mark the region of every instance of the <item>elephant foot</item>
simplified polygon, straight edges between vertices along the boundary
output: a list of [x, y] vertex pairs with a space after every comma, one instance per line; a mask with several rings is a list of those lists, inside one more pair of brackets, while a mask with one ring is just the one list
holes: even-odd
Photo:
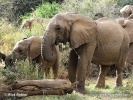
[[105, 85], [101, 84], [100, 85], [98, 84], [94, 87], [97, 88], [105, 88]]
[[115, 88], [118, 88], [124, 86], [121, 84], [116, 84]]
[[86, 93], [85, 90], [86, 89], [76, 88], [75, 91], [81, 93], [81, 94], [85, 94]]

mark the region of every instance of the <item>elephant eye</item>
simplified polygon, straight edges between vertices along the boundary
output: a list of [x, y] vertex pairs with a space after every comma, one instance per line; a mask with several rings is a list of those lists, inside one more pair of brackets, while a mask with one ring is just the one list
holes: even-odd
[[61, 28], [58, 24], [55, 28], [57, 31], [61, 30]]
[[21, 53], [22, 51], [20, 48], [19, 52]]

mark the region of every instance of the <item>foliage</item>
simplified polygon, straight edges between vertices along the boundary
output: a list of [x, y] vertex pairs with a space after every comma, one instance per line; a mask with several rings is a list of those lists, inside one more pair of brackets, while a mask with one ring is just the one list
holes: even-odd
[[5, 0], [2, 0], [1, 2], [2, 10], [5, 10], [2, 12], [6, 14], [2, 16], [5, 17], [7, 17], [8, 20], [16, 25], [21, 22], [20, 16], [32, 11], [34, 8], [35, 10], [35, 7], [41, 4], [43, 0], [6, 0], [6, 3]]
[[63, 2], [63, 0], [45, 0], [46, 2], [50, 2], [50, 3], [54, 2], [59, 3]]
[[59, 4], [58, 4], [54, 2], [51, 4], [47, 2], [43, 4], [42, 5], [37, 7], [35, 12], [38, 16], [39, 17], [47, 18], [51, 18], [58, 12], [59, 8]]
[[[54, 2], [61, 2], [64, 0], [1, 0], [0, 3], [0, 17], [5, 17], [11, 22], [18, 26], [19, 23], [20, 25], [21, 20], [20, 16], [22, 16], [28, 13], [30, 13], [35, 10], [37, 6], [42, 4], [47, 1], [48, 2], [52, 3], [52, 2], [56, 1]], [[45, 9], [47, 9], [46, 7]]]
[[21, 15], [22, 20], [28, 19], [33, 17], [33, 18], [37, 17], [46, 18], [51, 18], [57, 13], [58, 13], [60, 7], [59, 4], [58, 4], [54, 2], [51, 3], [45, 2], [43, 4], [35, 8], [37, 9], [35, 11], [31, 13], [27, 13], [26, 15], [22, 16]]
[[[131, 0], [64, 0], [64, 2], [60, 5], [55, 3], [55, 2], [51, 4], [43, 2], [43, 4], [41, 2], [45, 0], [3, 0], [3, 2], [0, 1], [0, 5], [2, 5], [2, 11], [0, 10], [1, 11], [0, 16], [7, 16], [11, 15], [10, 20], [12, 21], [16, 21], [16, 24], [20, 18], [25, 19], [39, 17], [44, 17], [48, 18], [51, 17], [58, 12], [68, 12], [68, 11], [72, 12], [76, 12], [82, 14], [88, 15], [93, 18], [94, 14], [98, 12], [102, 12], [105, 16], [113, 18], [115, 18], [119, 16], [119, 10], [126, 4], [133, 4]], [[29, 29], [20, 30], [20, 29], [15, 27], [5, 19], [1, 19], [0, 22], [0, 50], [4, 53], [9, 54], [11, 51], [16, 42], [20, 40], [25, 37], [29, 37], [34, 35], [38, 36], [42, 36], [44, 31], [47, 24], [43, 23], [35, 23], [30, 33]], [[82, 95], [78, 93], [74, 92], [73, 94], [69, 94], [64, 96], [45, 96], [25, 98], [25, 100], [38, 100], [42, 99], [51, 100], [51, 99], [56, 100], [64, 100], [62, 99], [68, 100], [66, 99], [73, 100], [77, 99], [82, 100], [89, 100], [87, 99], [93, 100], [91, 99], [97, 100], [101, 99], [102, 100], [100, 96], [99, 97], [100, 93], [111, 94], [127, 94], [132, 93], [133, 85], [133, 77], [130, 77], [128, 80], [127, 86], [122, 88], [114, 89], [114, 86], [113, 88], [115, 82], [106, 85], [106, 89], [94, 89], [94, 86], [96, 82], [93, 80], [89, 80], [89, 83], [87, 80], [86, 87], [87, 95]], [[33, 66], [29, 66], [29, 63], [26, 59], [26, 62], [19, 62], [17, 63], [19, 75], [18, 74], [17, 79], [22, 79], [20, 80], [29, 79], [38, 79], [37, 70], [35, 72], [31, 73], [31, 69], [29, 69]], [[63, 51], [61, 54], [60, 67], [60, 74], [64, 71], [62, 66], [67, 62], [68, 54], [69, 50], [67, 48], [67, 51]], [[25, 8], [17, 7], [21, 10], [18, 11], [16, 5], [12, 10], [11, 8], [8, 4], [13, 1], [14, 2], [23, 2], [24, 6], [23, 7]], [[34, 3], [33, 5], [31, 4], [29, 8], [24, 7], [28, 1], [33, 1], [32, 3], [35, 1], [40, 1], [42, 5], [36, 6], [33, 7]], [[88, 96], [88, 94], [94, 95], [92, 96]], [[107, 99], [111, 99], [112, 97], [108, 98], [104, 98]], [[32, 13], [28, 13], [26, 12], [31, 12], [32, 10]], [[109, 80], [110, 83], [113, 80]], [[34, 8], [33, 10], [30, 8]], [[25, 9], [29, 9], [29, 11], [27, 10]], [[19, 11], [18, 12], [18, 13], [15, 12]]]
[[16, 82], [16, 80], [17, 74], [13, 72], [9, 69], [4, 69], [0, 72], [2, 72], [3, 78], [3, 82], [8, 85], [8, 84], [12, 84], [12, 83]]
[[61, 12], [65, 12], [69, 11], [70, 12], [74, 12], [86, 15], [89, 15], [92, 19], [94, 15], [94, 14], [98, 13], [100, 13], [98, 12], [103, 13], [104, 16], [114, 18], [114, 17], [118, 17], [119, 15], [119, 5], [117, 5], [117, 1], [115, 0], [64, 0], [64, 1], [61, 6], [61, 10], [62, 8]]
[[[82, 13], [90, 16], [93, 17], [93, 13], [94, 14], [98, 12], [102, 12], [105, 16], [113, 18], [112, 17], [118, 16], [119, 11], [119, 7], [121, 8], [125, 5], [129, 4], [132, 5], [133, 3], [133, 1], [131, 0], [1, 0], [0, 3], [0, 17], [6, 17], [8, 20], [16, 25], [18, 25], [21, 21], [21, 20], [20, 16], [29, 15], [27, 16], [31, 15], [28, 13], [34, 12], [32, 11], [36, 10], [36, 7], [46, 2], [50, 2], [51, 3], [55, 1], [57, 3], [61, 4], [63, 9], [62, 11], [73, 11], [79, 13], [83, 12]], [[48, 14], [50, 13], [45, 11], [43, 11]], [[115, 15], [115, 16], [111, 16], [112, 15], [111, 14]], [[61, 2], [65, 1], [64, 2], [64, 3]], [[53, 10], [52, 13], [53, 15]], [[51, 10], [50, 11], [51, 13]], [[50, 16], [51, 18], [51, 15]]]
[[133, 5], [133, 0], [117, 0], [118, 5], [120, 5], [122, 7], [126, 5]]
[[11, 52], [11, 50], [13, 46], [15, 41], [14, 40], [15, 37], [20, 37], [16, 35], [18, 34], [13, 34], [18, 32], [15, 31], [17, 30], [12, 24], [8, 22], [4, 19], [1, 19], [0, 22], [0, 48], [1, 46], [0, 51], [3, 51], [6, 55], [10, 50]]
[[38, 69], [37, 71], [38, 66], [36, 66], [37, 68], [36, 67], [34, 71], [33, 68], [34, 67], [31, 63], [30, 65], [30, 62], [27, 60], [23, 61], [17, 61], [16, 64], [17, 73], [20, 75], [17, 76], [17, 80], [25, 80], [36, 79], [40, 79], [40, 77], [38, 75]]
[[[133, 94], [133, 91], [132, 90], [133, 90], [133, 73], [131, 74], [131, 76], [128, 78], [128, 81], [126, 86], [127, 90], [130, 94]], [[132, 72], [133, 72], [133, 68], [132, 68]], [[133, 66], [132, 66], [133, 67]]]
[[0, 21], [0, 51], [6, 54], [9, 54], [13, 48], [17, 41], [18, 41], [26, 37], [27, 38], [31, 36], [42, 36], [45, 28], [47, 24], [43, 23], [35, 23], [37, 24], [33, 26], [31, 31], [30, 33], [29, 29], [25, 29], [21, 30], [18, 28], [14, 27], [14, 25], [10, 23], [3, 19], [3, 20]]

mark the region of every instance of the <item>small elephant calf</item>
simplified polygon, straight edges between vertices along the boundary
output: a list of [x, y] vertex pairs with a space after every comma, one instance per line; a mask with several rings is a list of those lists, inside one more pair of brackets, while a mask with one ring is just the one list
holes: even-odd
[[6, 57], [5, 63], [6, 67], [9, 66], [14, 66], [15, 59], [16, 60], [23, 60], [27, 59], [35, 66], [37, 64], [39, 64], [38, 73], [40, 75], [43, 77], [44, 71], [45, 70], [46, 77], [48, 73], [49, 75], [49, 70], [52, 66], [54, 77], [55, 78], [57, 78], [59, 63], [59, 49], [56, 45], [56, 50], [58, 54], [55, 60], [51, 62], [48, 62], [43, 59], [41, 55], [41, 49], [42, 37], [38, 36], [33, 36], [28, 38], [23, 38], [23, 39], [17, 42], [12, 51], [11, 54]]

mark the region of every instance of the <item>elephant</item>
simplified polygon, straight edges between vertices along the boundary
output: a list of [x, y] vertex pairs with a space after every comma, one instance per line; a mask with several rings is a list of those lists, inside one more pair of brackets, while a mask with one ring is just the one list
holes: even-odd
[[89, 71], [89, 66], [93, 63], [97, 65], [101, 65], [100, 70], [100, 72], [97, 83], [95, 87], [98, 88], [104, 88], [105, 86], [105, 77], [109, 68], [109, 66], [115, 64], [117, 72], [116, 85], [117, 86], [122, 86], [122, 69], [124, 66], [128, 49], [129, 47], [129, 37], [127, 33], [122, 27], [121, 25], [114, 20], [113, 20], [109, 18], [101, 18], [95, 21], [90, 18], [89, 16], [85, 16], [85, 15], [68, 12], [64, 13], [60, 13], [55, 15], [52, 19], [47, 26], [45, 30], [41, 47], [42, 47], [41, 52], [43, 53], [41, 53], [43, 57], [46, 61], [51, 61], [55, 60], [56, 54], [57, 56], [55, 49], [55, 45], [58, 45], [60, 42], [65, 44], [65, 43], [69, 42], [71, 50], [69, 56], [68, 72], [68, 76], [69, 80], [73, 83], [77, 81], [79, 82], [76, 86], [76, 91], [83, 93], [85, 92], [85, 80], [87, 68]]
[[126, 62], [127, 70], [128, 68], [130, 73], [131, 71], [131, 65], [133, 65], [133, 19], [130, 19], [118, 18], [116, 21], [126, 30], [129, 36], [130, 40], [129, 48]]
[[130, 17], [131, 14], [133, 14], [133, 5], [128, 5], [124, 6], [120, 11], [120, 15], [121, 13], [122, 17], [126, 18]]
[[96, 20], [100, 18], [104, 17], [102, 13], [96, 13], [94, 16], [94, 20]]
[[128, 34], [130, 39], [130, 43], [133, 43], [133, 19], [130, 19], [118, 18], [116, 21], [126, 30]]
[[31, 62], [34, 66], [37, 64], [39, 64], [38, 73], [39, 76], [40, 74], [43, 78], [44, 68], [45, 70], [46, 77], [48, 73], [49, 75], [49, 71], [52, 66], [54, 77], [55, 78], [57, 78], [58, 74], [59, 62], [59, 47], [57, 46], [55, 47], [56, 49], [57, 54], [56, 59], [50, 62], [45, 61], [42, 57], [41, 54], [41, 48], [42, 36], [32, 36], [28, 38], [25, 38], [17, 42], [12, 51], [6, 58], [5, 61], [5, 69], [7, 66], [8, 68], [11, 67], [10, 69], [13, 70], [11, 71], [15, 70], [15, 67], [12, 67], [16, 65], [14, 64], [16, 60], [23, 60], [28, 59], [30, 63]]
[[2, 60], [5, 61], [6, 55], [0, 52], [0, 62], [2, 62]]

